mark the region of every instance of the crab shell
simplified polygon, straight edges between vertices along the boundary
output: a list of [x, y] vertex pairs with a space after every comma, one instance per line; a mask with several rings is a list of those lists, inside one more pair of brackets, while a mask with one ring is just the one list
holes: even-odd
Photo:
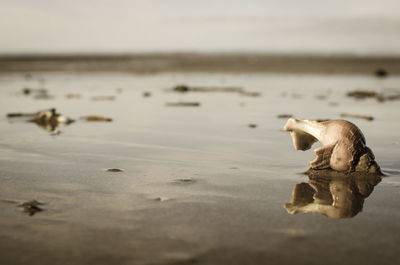
[[310, 162], [311, 169], [326, 169], [330, 168], [339, 171], [347, 171], [345, 172], [359, 171], [371, 173], [381, 173], [378, 165], [374, 160], [375, 158], [371, 150], [366, 145], [365, 137], [357, 126], [350, 122], [343, 120], [331, 120], [324, 121], [293, 119], [289, 119], [283, 129], [289, 131], [292, 137], [293, 143], [296, 150], [309, 150], [313, 144], [318, 141], [323, 145], [313, 151], [317, 156], [314, 160]]

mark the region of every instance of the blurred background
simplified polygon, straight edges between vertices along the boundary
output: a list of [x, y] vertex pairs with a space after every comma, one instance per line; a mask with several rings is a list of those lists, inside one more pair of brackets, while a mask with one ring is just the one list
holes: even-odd
[[68, 0], [0, 0], [0, 54], [73, 53], [129, 53], [152, 52], [252, 52], [294, 54], [298, 53], [315, 54], [389, 55], [400, 55], [400, 0], [340, 0], [330, 1], [308, 0], [299, 1], [293, 0], [270, 1], [254, 0], [243, 1], [239, 0], [204, 0], [200, 1], [186, 0], [105, 0], [88, 1]]

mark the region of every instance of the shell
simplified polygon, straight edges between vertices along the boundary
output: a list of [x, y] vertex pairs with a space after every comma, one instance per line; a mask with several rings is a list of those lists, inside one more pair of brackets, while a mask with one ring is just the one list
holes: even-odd
[[57, 113], [56, 109], [52, 108], [53, 109], [49, 109], [37, 112], [32, 119], [29, 119], [28, 122], [32, 122], [37, 124], [41, 127], [51, 132], [55, 131], [56, 128], [61, 125], [66, 125], [71, 123], [75, 121], [66, 117], [58, 113]]
[[321, 142], [322, 146], [314, 150], [317, 156], [314, 160], [310, 162], [310, 168], [315, 169], [326, 169], [330, 168], [339, 171], [351, 172], [356, 171], [381, 174], [379, 167], [375, 161], [375, 158], [371, 150], [366, 145], [365, 137], [357, 126], [348, 121], [342, 120], [329, 120], [325, 121], [309, 120], [305, 120], [290, 118], [284, 127], [284, 130], [289, 131], [292, 137], [293, 143], [296, 150], [308, 150], [317, 141]]

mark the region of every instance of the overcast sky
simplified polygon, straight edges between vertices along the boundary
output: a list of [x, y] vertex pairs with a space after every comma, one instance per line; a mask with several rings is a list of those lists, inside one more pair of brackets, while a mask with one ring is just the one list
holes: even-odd
[[337, 0], [333, 1], [311, 0], [285, 0], [275, 1], [245, 0], [99, 0], [91, 1], [85, 0], [0, 0], [0, 53], [36, 53], [115, 52], [174, 52], [178, 51], [267, 52], [294, 53], [300, 52], [315, 53], [392, 54], [400, 55], [400, 0]]

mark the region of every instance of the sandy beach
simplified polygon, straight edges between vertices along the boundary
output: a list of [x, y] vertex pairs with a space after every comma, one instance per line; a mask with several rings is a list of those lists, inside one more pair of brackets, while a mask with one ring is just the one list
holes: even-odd
[[[4, 57], [0, 59], [0, 224], [0, 248], [1, 264], [230, 264], [397, 264], [400, 239], [400, 207], [398, 201], [400, 190], [400, 58], [371, 57], [365, 58], [340, 56], [332, 57], [197, 54], [193, 55], [151, 54], [124, 56]], [[289, 134], [282, 129], [288, 117], [311, 119], [343, 119], [343, 115], [361, 129], [385, 175], [382, 179], [333, 179], [328, 176], [320, 182], [304, 174], [314, 156], [312, 151], [295, 151]], [[346, 201], [350, 210], [333, 218], [320, 213], [290, 213], [287, 205], [304, 201], [305, 190], [317, 189], [313, 199], [321, 204], [329, 200], [332, 185], [341, 189], [340, 198]], [[70, 124], [46, 130], [22, 117], [6, 117], [11, 113], [32, 113], [51, 108], [75, 121]], [[353, 91], [367, 91], [375, 93], [367, 98], [357, 98], [347, 95]], [[106, 117], [109, 121], [86, 121], [84, 117], [91, 115]], [[197, 88], [185, 92], [173, 90], [178, 86]], [[30, 208], [22, 205], [32, 200], [42, 203]], [[376, 76], [378, 69], [384, 69], [387, 75]]]

